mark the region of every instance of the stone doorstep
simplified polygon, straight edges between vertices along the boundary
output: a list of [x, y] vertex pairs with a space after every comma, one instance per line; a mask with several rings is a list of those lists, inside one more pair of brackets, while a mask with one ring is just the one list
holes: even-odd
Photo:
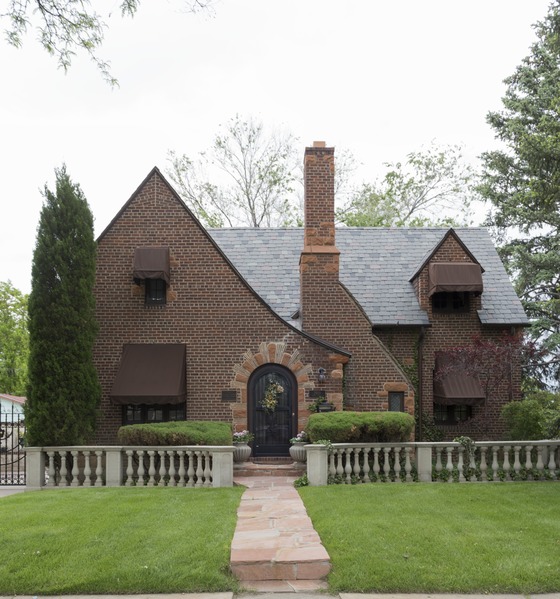
[[331, 565], [329, 561], [284, 562], [263, 561], [240, 564], [231, 563], [231, 570], [238, 580], [243, 581], [267, 581], [310, 580], [319, 580], [325, 578], [330, 571]]
[[241, 586], [251, 592], [264, 593], [301, 593], [327, 590], [328, 586], [327, 582], [323, 580], [314, 580], [309, 579], [305, 580], [274, 580], [270, 581], [252, 580], [244, 580]]
[[238, 477], [255, 476], [274, 476], [299, 477], [303, 475], [306, 471], [305, 465], [291, 461], [288, 463], [260, 462], [247, 462], [234, 464], [234, 479]]

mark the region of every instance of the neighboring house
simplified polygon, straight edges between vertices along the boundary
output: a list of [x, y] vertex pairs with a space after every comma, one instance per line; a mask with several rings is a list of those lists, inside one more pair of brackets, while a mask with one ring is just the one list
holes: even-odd
[[26, 397], [15, 396], [6, 394], [0, 394], [0, 414], [23, 414]]
[[[224, 420], [255, 433], [254, 455], [288, 455], [289, 440], [307, 423], [309, 404], [322, 395], [339, 409], [415, 412], [415, 384], [417, 410], [446, 430], [449, 438], [461, 433], [481, 436], [478, 417], [483, 402], [477, 382], [455, 374], [454, 385], [433, 380], [436, 357], [447, 348], [469, 343], [474, 334], [493, 337], [527, 325], [527, 319], [485, 229], [338, 228], [334, 227], [334, 149], [317, 142], [305, 152], [305, 227], [301, 229], [226, 229], [206, 231], [157, 169], [152, 171], [99, 238], [95, 290], [99, 328], [94, 357], [103, 391], [97, 441], [112, 442], [121, 424], [182, 419]], [[503, 433], [498, 413], [503, 404], [519, 394], [519, 368], [513, 368], [511, 385], [492, 399], [492, 407], [486, 410], [486, 436], [498, 437]], [[272, 411], [263, 405], [265, 395], [278, 403]]]

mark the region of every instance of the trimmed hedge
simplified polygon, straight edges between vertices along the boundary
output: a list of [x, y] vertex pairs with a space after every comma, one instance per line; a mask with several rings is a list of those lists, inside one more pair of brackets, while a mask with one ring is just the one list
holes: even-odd
[[163, 423], [142, 424], [122, 426], [118, 431], [119, 442], [124, 445], [140, 445], [155, 446], [178, 445], [232, 445], [232, 433], [231, 424], [222, 422], [196, 421], [175, 421]]
[[411, 415], [400, 412], [344, 412], [319, 413], [311, 415], [306, 429], [312, 442], [319, 440], [328, 440], [332, 443], [347, 443], [356, 442], [360, 443], [383, 442], [405, 442], [410, 440], [414, 427], [414, 419]]

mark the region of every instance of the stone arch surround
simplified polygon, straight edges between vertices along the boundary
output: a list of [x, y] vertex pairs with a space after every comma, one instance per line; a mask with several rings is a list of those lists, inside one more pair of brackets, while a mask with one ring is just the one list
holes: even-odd
[[286, 351], [287, 344], [283, 342], [262, 342], [255, 354], [249, 349], [242, 357], [242, 362], [233, 366], [234, 377], [230, 384], [232, 388], [239, 389], [240, 395], [239, 401], [231, 405], [234, 430], [239, 431], [247, 428], [248, 416], [248, 382], [253, 372], [262, 365], [271, 363], [283, 366], [292, 372], [297, 382], [298, 426], [302, 427], [306, 424], [309, 416], [305, 403], [305, 390], [314, 388], [314, 383], [310, 378], [313, 372], [312, 364], [303, 364], [303, 357], [298, 349], [294, 350], [291, 354]]

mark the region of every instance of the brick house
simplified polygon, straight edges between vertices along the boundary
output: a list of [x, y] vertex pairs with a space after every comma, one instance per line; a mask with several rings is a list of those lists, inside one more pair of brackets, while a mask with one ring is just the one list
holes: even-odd
[[[460, 380], [461, 394], [450, 385], [434, 384], [435, 360], [445, 348], [469, 342], [473, 334], [496, 336], [504, 330], [518, 330], [528, 322], [490, 239], [485, 229], [422, 229], [334, 228], [334, 149], [319, 141], [305, 151], [305, 228], [295, 229], [204, 229], [162, 175], [154, 168], [99, 238], [95, 290], [99, 328], [94, 357], [103, 391], [97, 442], [113, 442], [119, 425], [130, 423], [179, 419], [229, 420], [237, 430], [248, 428], [255, 434], [254, 455], [287, 455], [289, 439], [306, 425], [310, 403], [323, 396], [338, 409], [383, 410], [419, 411], [454, 436], [459, 433], [478, 435], [473, 423], [482, 402], [474, 380]], [[488, 429], [496, 437], [502, 433], [498, 416], [501, 406], [519, 392], [519, 372], [512, 373], [512, 385], [492, 401]], [[262, 404], [266, 395], [276, 403], [271, 411]]]

